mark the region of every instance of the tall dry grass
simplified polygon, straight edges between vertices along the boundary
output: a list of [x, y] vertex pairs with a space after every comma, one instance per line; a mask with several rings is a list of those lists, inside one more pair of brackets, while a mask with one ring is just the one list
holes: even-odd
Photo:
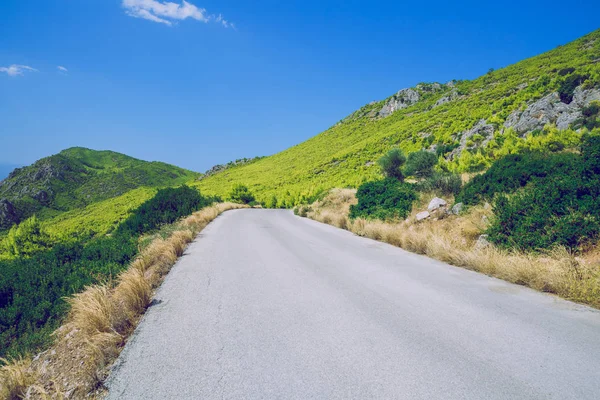
[[467, 214], [459, 216], [440, 214], [435, 218], [417, 223], [414, 216], [430, 198], [425, 195], [425, 200], [418, 202], [410, 218], [395, 223], [361, 219], [349, 220], [348, 213], [350, 204], [355, 204], [354, 194], [347, 190], [334, 190], [320, 202], [314, 203], [306, 213], [307, 217], [348, 230], [358, 235], [380, 241], [457, 266], [469, 269], [541, 291], [553, 293], [565, 298], [600, 308], [600, 259], [597, 252], [586, 255], [576, 255], [563, 248], [553, 248], [542, 254], [502, 250], [492, 246], [476, 246], [477, 240], [484, 232], [493, 216], [490, 207], [472, 207]]
[[32, 359], [4, 360], [4, 366], [0, 368], [0, 399], [87, 398], [102, 390], [101, 383], [107, 376], [107, 369], [118, 356], [127, 338], [134, 330], [151, 301], [153, 293], [187, 246], [201, 230], [224, 211], [246, 207], [231, 203], [222, 203], [196, 212], [173, 226], [166, 238], [156, 235], [131, 264], [129, 268], [120, 274], [114, 281], [92, 286], [68, 299], [70, 308], [66, 321], [55, 333], [56, 339], [53, 347]]

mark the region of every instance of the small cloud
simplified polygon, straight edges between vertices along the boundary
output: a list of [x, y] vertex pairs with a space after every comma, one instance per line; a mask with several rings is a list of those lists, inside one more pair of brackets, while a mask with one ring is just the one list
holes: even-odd
[[190, 18], [205, 23], [212, 21], [216, 22], [227, 28], [230, 27], [234, 28], [235, 25], [226, 20], [219, 14], [218, 16], [212, 15], [208, 15], [205, 9], [196, 6], [184, 0], [180, 4], [172, 2], [153, 0], [122, 0], [122, 6], [125, 10], [126, 14], [132, 17], [139, 18], [171, 26], [178, 21]]
[[62, 66], [57, 66], [57, 69], [62, 72], [67, 73], [68, 73], [68, 69], [66, 67]]
[[220, 13], [219, 15], [215, 17], [213, 15], [215, 22], [219, 23], [225, 27], [226, 28], [231, 28], [235, 29], [235, 25], [232, 23], [224, 19]]
[[38, 70], [34, 68], [28, 66], [22, 65], [18, 65], [14, 64], [8, 67], [0, 67], [0, 72], [6, 73], [10, 76], [14, 77], [16, 76], [23, 75], [23, 73], [28, 71], [31, 72], [38, 72]]

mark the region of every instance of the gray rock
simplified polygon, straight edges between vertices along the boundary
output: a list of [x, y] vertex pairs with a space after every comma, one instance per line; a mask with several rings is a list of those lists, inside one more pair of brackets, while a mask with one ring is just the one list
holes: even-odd
[[[448, 154], [447, 159], [451, 160], [460, 156], [463, 151], [467, 149], [469, 150], [484, 147], [492, 140], [495, 128], [493, 124], [488, 124], [485, 119], [480, 119], [471, 129], [460, 133], [460, 143], [458, 147]], [[483, 140], [470, 146], [467, 145], [468, 140], [477, 134], [482, 136]]]
[[600, 100], [600, 90], [596, 89], [591, 89], [583, 90], [580, 86], [575, 89], [572, 102], [568, 104], [563, 103], [560, 99], [558, 93], [554, 92], [531, 104], [524, 111], [516, 110], [510, 114], [504, 124], [505, 128], [512, 128], [518, 133], [522, 135], [537, 129], [541, 129], [547, 124], [556, 124], [558, 129], [567, 129], [577, 119], [581, 117], [581, 109], [594, 101]]
[[475, 249], [483, 249], [491, 246], [491, 244], [488, 239], [489, 237], [489, 235], [485, 234], [481, 235], [480, 235], [475, 244]]
[[436, 198], [432, 199], [428, 206], [428, 211], [431, 212], [436, 210], [440, 208], [441, 207], [445, 207], [447, 204], [447, 202], [441, 198], [435, 197]]
[[0, 229], [8, 229], [13, 225], [19, 222], [19, 218], [18, 217], [15, 209], [12, 203], [5, 199], [0, 199]]
[[430, 213], [428, 211], [424, 211], [419, 213], [416, 215], [416, 221], [419, 222], [424, 220], [430, 217]]
[[390, 115], [397, 110], [406, 108], [416, 103], [420, 100], [420, 94], [415, 90], [411, 88], [403, 89], [398, 92], [389, 99], [384, 105], [377, 115], [380, 117], [386, 117]]
[[460, 215], [464, 208], [464, 204], [462, 203], [455, 203], [450, 212], [455, 215]]
[[451, 101], [457, 98], [458, 96], [458, 94], [456, 90], [455, 89], [451, 91], [450, 94], [442, 97], [438, 100], [436, 102], [433, 106], [433, 108], [435, 108]]

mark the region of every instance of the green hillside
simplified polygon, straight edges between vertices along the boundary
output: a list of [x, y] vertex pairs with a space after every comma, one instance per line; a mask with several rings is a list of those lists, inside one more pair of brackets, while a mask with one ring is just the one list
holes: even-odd
[[72, 210], [80, 209], [96, 203], [123, 195], [129, 191], [142, 187], [155, 188], [178, 185], [195, 179], [199, 174], [161, 162], [148, 162], [110, 151], [98, 151], [82, 148], [71, 148], [49, 157], [41, 159], [32, 165], [17, 169], [11, 173], [9, 177], [0, 183], [0, 230], [8, 228], [34, 214], [43, 221]]
[[259, 200], [269, 203], [276, 197], [279, 206], [290, 206], [307, 200], [318, 192], [334, 187], [355, 187], [363, 182], [381, 176], [375, 161], [388, 150], [398, 146], [407, 152], [425, 149], [436, 152], [440, 160], [438, 168], [459, 172], [471, 172], [487, 168], [494, 159], [529, 148], [552, 151], [577, 146], [584, 131], [600, 129], [596, 101], [600, 101], [600, 31], [596, 31], [571, 43], [499, 70], [489, 72], [478, 79], [426, 84], [403, 90], [387, 99], [367, 105], [327, 130], [307, 141], [280, 153], [243, 166], [233, 167], [195, 183], [204, 193], [225, 196], [235, 184], [246, 184]]

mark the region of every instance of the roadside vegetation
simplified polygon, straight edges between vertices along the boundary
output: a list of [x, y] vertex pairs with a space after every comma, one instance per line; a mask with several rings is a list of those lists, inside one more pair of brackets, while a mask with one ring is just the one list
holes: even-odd
[[69, 308], [65, 297], [83, 291], [85, 287], [113, 279], [139, 254], [138, 237], [160, 228], [213, 203], [213, 199], [202, 197], [197, 190], [183, 186], [178, 188], [162, 189], [138, 207], [110, 234], [90, 237], [86, 235], [67, 241], [51, 236], [37, 218], [32, 217], [13, 227], [2, 241], [2, 256], [4, 260], [0, 261], [0, 351], [0, 357], [16, 357], [22, 354], [35, 352], [52, 342], [51, 334], [61, 323]]
[[[484, 173], [476, 176], [463, 186], [459, 176], [450, 175], [452, 191], [445, 185], [425, 184], [437, 175], [430, 163], [413, 183], [403, 182], [408, 168], [390, 178], [388, 158], [405, 159], [394, 149], [380, 163], [385, 179], [362, 184], [357, 191], [352, 189], [336, 189], [314, 203], [297, 207], [296, 213], [355, 233], [443, 261], [600, 308], [600, 252], [597, 247], [600, 236], [600, 135], [585, 135], [581, 147], [558, 153], [525, 152], [517, 155], [509, 155], [497, 161]], [[399, 187], [415, 196], [405, 196], [401, 202], [396, 200], [395, 187]]]

